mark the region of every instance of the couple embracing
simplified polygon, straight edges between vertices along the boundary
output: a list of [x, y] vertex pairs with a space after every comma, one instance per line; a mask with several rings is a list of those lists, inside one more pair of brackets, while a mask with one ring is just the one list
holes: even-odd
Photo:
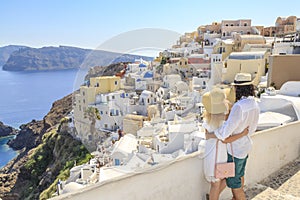
[[[215, 200], [219, 199], [219, 196], [226, 186], [232, 189], [233, 199], [238, 200], [242, 200], [246, 199], [245, 194], [243, 189], [245, 168], [248, 156], [252, 146], [252, 141], [250, 137], [256, 130], [260, 111], [257, 103], [254, 98], [254, 87], [250, 79], [245, 81], [235, 81], [233, 88], [234, 90], [229, 96], [223, 89], [215, 88], [203, 95], [202, 102], [205, 108], [203, 127], [206, 129], [206, 139], [204, 142], [205, 147], [204, 168], [204, 173], [207, 180], [211, 185], [209, 196], [209, 200]], [[234, 162], [234, 169], [235, 173], [230, 177], [224, 178], [219, 178], [216, 174], [216, 164], [221, 163], [226, 163], [229, 162]], [[230, 99], [233, 104], [231, 106]]]

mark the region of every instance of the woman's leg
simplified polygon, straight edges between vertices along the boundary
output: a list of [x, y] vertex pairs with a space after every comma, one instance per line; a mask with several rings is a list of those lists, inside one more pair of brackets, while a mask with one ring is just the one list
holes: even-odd
[[221, 181], [216, 181], [218, 182], [211, 182], [211, 186], [210, 191], [209, 200], [218, 200], [219, 198], [220, 191]]
[[226, 187], [226, 180], [225, 179], [221, 179], [220, 183], [221, 182], [220, 184], [219, 193], [220, 195], [221, 193]]

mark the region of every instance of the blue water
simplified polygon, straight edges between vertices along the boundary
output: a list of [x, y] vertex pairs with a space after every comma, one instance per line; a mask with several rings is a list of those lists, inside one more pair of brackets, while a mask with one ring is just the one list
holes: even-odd
[[[22, 124], [30, 122], [32, 119], [41, 120], [49, 111], [54, 101], [60, 99], [74, 91], [74, 83], [76, 82], [77, 70], [47, 71], [49, 72], [13, 72], [3, 71], [0, 67], [0, 121], [7, 125], [17, 128]], [[17, 154], [5, 144], [8, 139], [6, 138], [0, 138], [0, 168]]]
[[10, 136], [6, 137], [0, 137], [0, 169], [4, 166], [13, 158], [18, 155], [18, 152], [17, 152], [12, 149], [6, 144], [9, 141], [7, 140], [14, 139], [12, 138], [16, 136]]
[[21, 124], [30, 122], [33, 119], [40, 120], [47, 114], [51, 107], [53, 102], [69, 94], [73, 91], [74, 81], [78, 70], [49, 71], [47, 72], [9, 72], [0, 70], [0, 121], [17, 129]]

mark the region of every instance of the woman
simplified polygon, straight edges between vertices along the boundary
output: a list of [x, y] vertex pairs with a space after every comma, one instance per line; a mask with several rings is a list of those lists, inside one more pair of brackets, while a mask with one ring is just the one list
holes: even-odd
[[[211, 185], [209, 196], [209, 200], [215, 200], [219, 199], [220, 194], [226, 186], [225, 179], [219, 179], [215, 178], [214, 174], [215, 168], [215, 162], [220, 163], [227, 163], [227, 152], [226, 143], [234, 141], [241, 137], [247, 135], [248, 131], [246, 128], [242, 133], [229, 137], [223, 142], [216, 139], [215, 135], [209, 133], [212, 133], [223, 124], [229, 111], [230, 102], [226, 100], [226, 96], [224, 90], [218, 88], [214, 88], [209, 92], [205, 93], [202, 98], [202, 102], [204, 106], [205, 110], [204, 115], [204, 121], [202, 126], [205, 128], [206, 136], [206, 140], [203, 142], [205, 146], [204, 169], [204, 173], [207, 180]], [[218, 141], [218, 154], [217, 161], [215, 160], [216, 152], [216, 145]]]

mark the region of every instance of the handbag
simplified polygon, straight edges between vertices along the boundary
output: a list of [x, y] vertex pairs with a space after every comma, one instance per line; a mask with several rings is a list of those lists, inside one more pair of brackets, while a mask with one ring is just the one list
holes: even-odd
[[217, 163], [218, 147], [219, 140], [217, 140], [216, 148], [215, 165], [215, 178], [224, 179], [222, 178], [234, 177], [235, 175], [235, 166], [233, 153], [232, 144], [230, 143], [232, 154], [232, 156], [233, 162], [221, 163]]

